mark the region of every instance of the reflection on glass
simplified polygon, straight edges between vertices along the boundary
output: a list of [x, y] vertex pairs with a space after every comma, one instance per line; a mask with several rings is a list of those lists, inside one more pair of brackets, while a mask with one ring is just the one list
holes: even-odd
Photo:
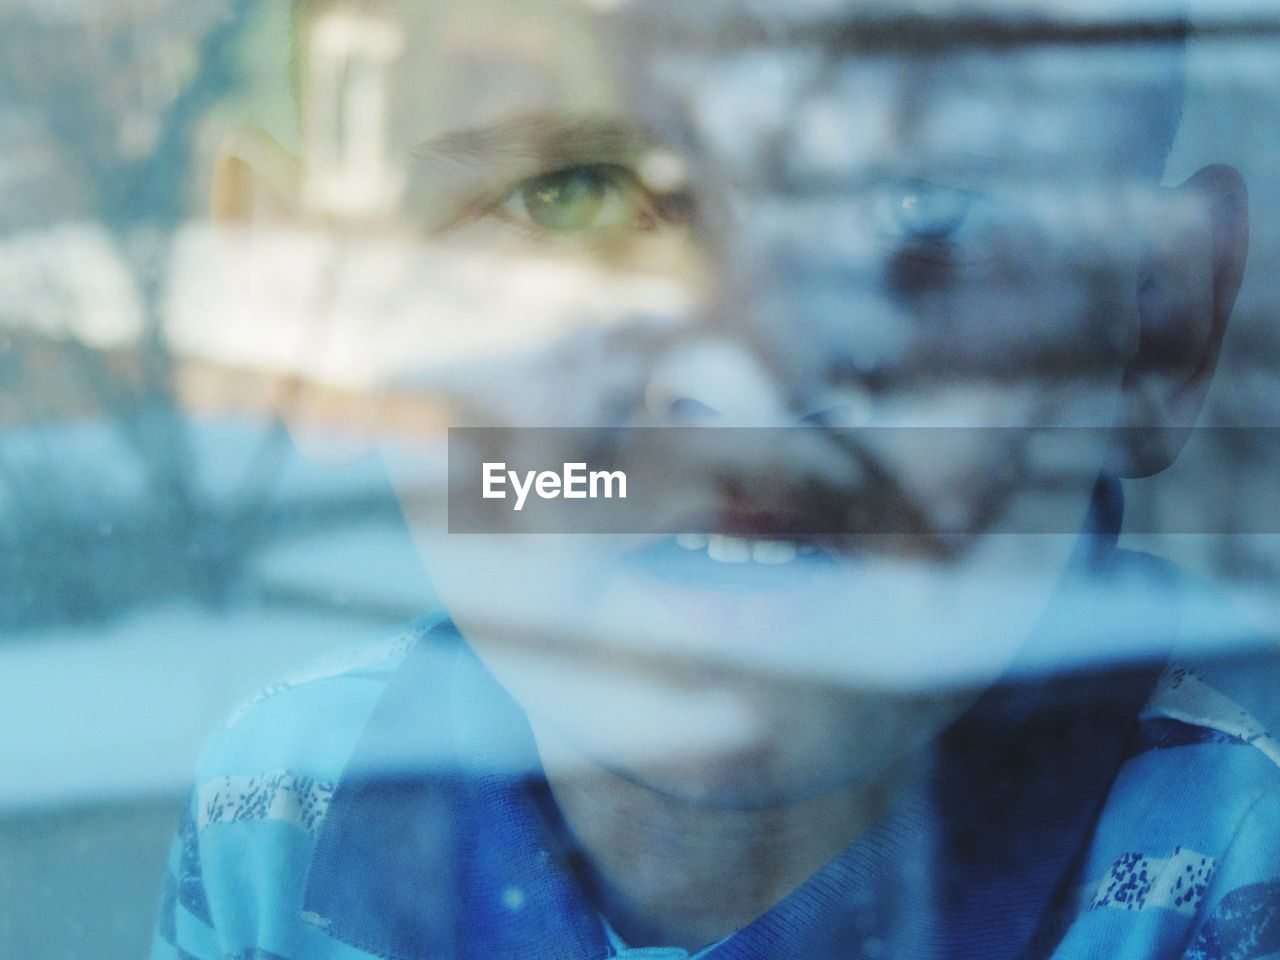
[[1280, 795], [1274, 470], [1275, 16], [1265, 5], [860, 2], [856, 0], [462, 0], [216, 4], [198, 11], [162, 0], [136, 8], [20, 6], [3, 14], [0, 130], [0, 696], [15, 719], [1, 736], [0, 888], [0, 955], [186, 958], [534, 958], [1259, 957], [1280, 951]]

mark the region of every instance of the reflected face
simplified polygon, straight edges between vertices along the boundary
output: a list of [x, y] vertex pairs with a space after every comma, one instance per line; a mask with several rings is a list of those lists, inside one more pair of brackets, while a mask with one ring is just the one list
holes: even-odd
[[[1096, 434], [1045, 452], [1012, 427], [1110, 425], [1124, 367], [1137, 345], [1140, 242], [1162, 150], [1147, 127], [1169, 79], [1170, 58], [1142, 51], [1064, 45], [903, 47], [871, 29], [808, 22], [780, 6], [776, 22], [753, 22], [745, 5], [633, 3], [603, 14], [580, 2], [408, 4], [403, 13], [405, 46], [390, 88], [392, 156], [406, 158], [401, 221], [424, 245], [479, 276], [465, 303], [440, 304], [460, 318], [448, 351], [466, 363], [421, 371], [404, 395], [436, 406], [450, 425], [806, 427], [804, 442], [724, 451], [707, 442], [693, 458], [658, 449], [613, 452], [616, 462], [665, 485], [664, 507], [647, 534], [608, 536], [519, 534], [447, 536], [442, 503], [403, 483], [403, 498], [437, 587], [462, 631], [535, 723], [595, 760], [670, 792], [713, 803], [762, 804], [878, 774], [935, 734], [1000, 673], [1029, 634], [1066, 567], [1107, 449]], [[1017, 519], [1050, 500], [1061, 518], [1051, 533], [1020, 534]], [[900, 519], [891, 534], [869, 532], [867, 517]], [[906, 427], [957, 427], [924, 443]]]

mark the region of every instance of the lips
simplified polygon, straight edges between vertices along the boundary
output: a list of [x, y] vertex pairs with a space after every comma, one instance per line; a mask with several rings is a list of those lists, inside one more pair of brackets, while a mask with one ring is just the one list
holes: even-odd
[[879, 485], [875, 490], [849, 491], [817, 486], [790, 491], [784, 502], [804, 510], [777, 510], [778, 497], [767, 505], [736, 503], [711, 510], [689, 513], [659, 527], [660, 540], [630, 553], [628, 561], [651, 578], [685, 589], [741, 590], [770, 592], [790, 590], [809, 582], [815, 576], [877, 555], [932, 562], [950, 560], [960, 545], [931, 528], [923, 514], [889, 485]]
[[628, 554], [627, 562], [634, 569], [667, 584], [690, 589], [773, 591], [793, 588], [821, 568], [829, 568], [838, 559], [832, 537], [803, 532], [817, 524], [815, 518], [775, 512], [726, 509], [684, 517], [664, 527], [664, 536]]
[[[786, 464], [773, 462], [792, 451], [778, 439], [778, 455], [766, 463], [759, 456], [762, 439], [752, 434], [748, 451], [757, 457], [747, 463], [715, 459], [715, 451], [686, 451], [688, 458], [655, 457], [645, 462], [653, 469], [636, 487], [655, 492], [653, 504], [658, 509], [646, 525], [656, 540], [630, 553], [639, 570], [670, 585], [687, 589], [713, 588], [770, 591], [790, 589], [814, 574], [860, 564], [872, 557], [900, 559], [944, 559], [949, 546], [927, 512], [898, 482], [894, 472], [860, 447], [839, 454], [859, 464], [859, 470], [843, 473], [824, 461], [814, 466], [799, 448]], [[742, 443], [735, 433], [728, 439]]]
[[[661, 525], [659, 533], [675, 536], [677, 547], [692, 553], [702, 553], [715, 562], [731, 564], [756, 563], [768, 566], [783, 565], [800, 557], [836, 550], [839, 536], [848, 532], [842, 529], [843, 512], [825, 509], [818, 498], [809, 497], [808, 502], [812, 509], [804, 513], [738, 506], [697, 513], [687, 513], [676, 520]], [[796, 497], [801, 503], [807, 498]]]

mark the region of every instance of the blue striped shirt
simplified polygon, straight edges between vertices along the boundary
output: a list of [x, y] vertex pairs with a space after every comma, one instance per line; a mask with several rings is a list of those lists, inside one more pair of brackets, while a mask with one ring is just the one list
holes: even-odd
[[[887, 957], [1080, 958], [1231, 960], [1280, 956], [1280, 743], [1270, 735], [1280, 714], [1274, 665], [1160, 661], [1095, 674], [995, 687], [936, 744], [936, 763], [920, 789], [768, 913], [704, 952], [706, 960], [815, 960]], [[451, 625], [443, 620], [322, 664], [264, 692], [234, 712], [203, 752], [190, 802], [173, 847], [152, 960], [372, 960], [600, 960], [611, 956], [679, 960], [684, 950], [626, 947], [596, 912], [576, 879], [523, 714], [487, 674]]]

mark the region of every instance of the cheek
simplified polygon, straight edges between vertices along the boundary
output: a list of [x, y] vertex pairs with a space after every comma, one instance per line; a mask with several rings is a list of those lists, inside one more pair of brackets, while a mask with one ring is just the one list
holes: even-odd
[[1105, 432], [1113, 421], [1123, 371], [1116, 366], [1089, 374], [1065, 372], [1052, 376], [1001, 379], [991, 374], [952, 378], [943, 385], [903, 386], [879, 401], [875, 425], [886, 429], [866, 432], [868, 437], [881, 443], [875, 451], [909, 489], [924, 497], [961, 489], [1002, 488], [1015, 481], [1033, 442], [1042, 435], [1052, 436], [1057, 428], [1077, 428], [1063, 432], [1063, 447], [1055, 458], [1062, 466], [1070, 462], [1069, 452], [1080, 456], [1079, 466], [1086, 471], [1102, 459], [1097, 444], [1105, 444]]
[[1137, 274], [1119, 254], [1113, 263], [1100, 254], [1090, 261], [1080, 250], [1064, 250], [1030, 241], [1014, 260], [1005, 260], [969, 267], [955, 267], [945, 281], [898, 293], [897, 298], [915, 326], [909, 369], [923, 383], [964, 379], [1051, 386], [1066, 381], [1096, 380], [1122, 368], [1137, 347]]

